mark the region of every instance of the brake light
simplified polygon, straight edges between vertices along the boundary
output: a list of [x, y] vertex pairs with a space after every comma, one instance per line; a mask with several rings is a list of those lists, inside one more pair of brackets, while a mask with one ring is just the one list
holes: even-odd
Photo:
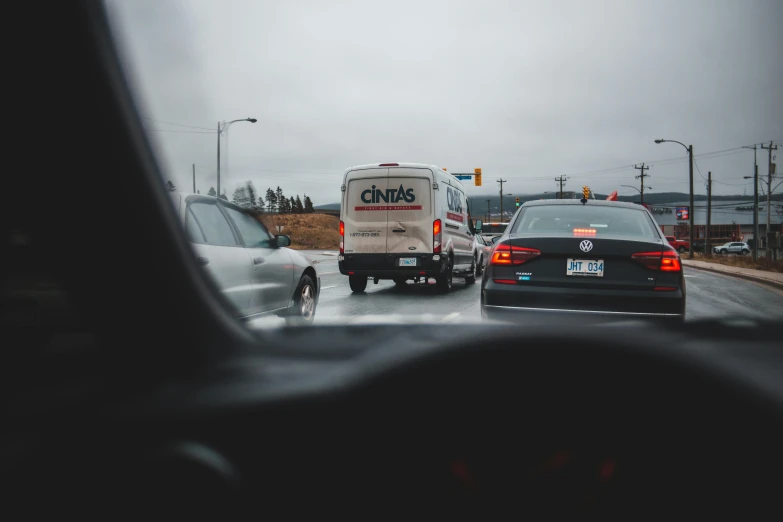
[[341, 238], [340, 241], [340, 254], [344, 254], [344, 233], [345, 229], [344, 222], [341, 220], [339, 224], [339, 230]]
[[679, 254], [675, 251], [670, 251], [666, 250], [668, 251], [664, 251], [663, 256], [661, 262], [661, 271], [670, 271], [677, 272], [681, 270], [681, 264]]
[[436, 219], [433, 223], [433, 253], [437, 254], [441, 252], [441, 241], [442, 237], [441, 230], [441, 219]]
[[386, 167], [399, 166], [399, 164], [397, 163], [382, 163], [384, 164], [379, 164], [380, 167]]
[[518, 281], [511, 279], [493, 279], [493, 282], [501, 284], [505, 284], [516, 285]]
[[676, 272], [681, 270], [681, 264], [679, 256], [677, 252], [673, 250], [666, 250], [662, 252], [645, 252], [633, 254], [632, 259], [652, 270], [671, 271]]
[[597, 231], [593, 228], [574, 228], [573, 233], [575, 237], [595, 237]]
[[536, 258], [541, 255], [540, 250], [512, 245], [505, 243], [501, 243], [495, 247], [490, 262], [493, 265], [519, 265]]

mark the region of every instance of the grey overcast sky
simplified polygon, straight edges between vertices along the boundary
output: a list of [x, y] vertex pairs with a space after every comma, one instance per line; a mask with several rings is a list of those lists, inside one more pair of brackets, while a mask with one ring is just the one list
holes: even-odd
[[[164, 176], [185, 191], [191, 189], [191, 164], [196, 164], [197, 188], [203, 193], [216, 184], [216, 121], [255, 117], [259, 123], [234, 123], [223, 141], [222, 183], [229, 197], [238, 184], [251, 179], [258, 190], [280, 186], [287, 195], [308, 194], [316, 205], [339, 201], [342, 172], [352, 165], [391, 161], [435, 164], [457, 173], [483, 168], [484, 187], [468, 186], [468, 196], [497, 192], [496, 178], [508, 179], [504, 191], [517, 194], [556, 190], [555, 176], [570, 175], [567, 190], [586, 184], [598, 192], [636, 193], [620, 184], [638, 185], [632, 165], [648, 162], [652, 192], [688, 190], [687, 152], [677, 144], [654, 145], [655, 137], [693, 143], [700, 173], [714, 172], [714, 194], [752, 194], [753, 186], [741, 176], [752, 174], [753, 152], [734, 148], [783, 138], [783, 0], [533, 1], [368, 1], [110, 0], [107, 4], [143, 120], [158, 151]], [[767, 175], [767, 155], [759, 153], [759, 173]], [[705, 183], [695, 171], [695, 192], [705, 194]], [[713, 151], [727, 151], [707, 158], [698, 156]]]

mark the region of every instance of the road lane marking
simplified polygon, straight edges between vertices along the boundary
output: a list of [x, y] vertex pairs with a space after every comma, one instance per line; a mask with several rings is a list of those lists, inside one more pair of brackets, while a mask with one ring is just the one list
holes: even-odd
[[444, 317], [440, 322], [448, 322], [460, 315], [460, 312], [454, 312]]
[[337, 271], [331, 271], [329, 272], [319, 272], [319, 275], [324, 275], [337, 274], [341, 272]]
[[334, 288], [342, 285], [331, 285], [329, 286], [325, 286], [320, 289], [323, 290]]

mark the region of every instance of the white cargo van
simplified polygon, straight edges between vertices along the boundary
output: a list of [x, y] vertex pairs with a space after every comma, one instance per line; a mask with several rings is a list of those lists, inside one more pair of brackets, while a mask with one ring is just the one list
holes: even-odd
[[454, 176], [435, 166], [407, 163], [382, 163], [349, 168], [345, 173], [342, 187], [340, 231], [342, 238], [338, 260], [340, 272], [348, 276], [351, 289], [355, 292], [364, 292], [368, 280], [392, 279], [400, 286], [409, 280], [425, 282], [434, 277], [438, 287], [445, 292], [451, 288], [453, 276], [463, 277], [468, 285], [475, 282], [472, 248], [474, 230], [463, 185]]

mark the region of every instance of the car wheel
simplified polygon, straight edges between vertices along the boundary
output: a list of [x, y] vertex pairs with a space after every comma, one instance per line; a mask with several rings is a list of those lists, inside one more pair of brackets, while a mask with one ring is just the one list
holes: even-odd
[[679, 246], [679, 251], [681, 254], [686, 252], [687, 250], [687, 248], [683, 246], [681, 246], [680, 248]]
[[291, 311], [291, 315], [285, 318], [288, 325], [307, 325], [312, 324], [314, 319], [316, 306], [316, 289], [312, 279], [307, 275], [303, 275], [300, 281], [294, 296], [294, 304]]
[[476, 276], [477, 269], [477, 265], [475, 256], [474, 255], [473, 262], [473, 263], [471, 267], [471, 271], [470, 275], [465, 277], [466, 286], [467, 285], [475, 284], [477, 275]]
[[367, 278], [360, 276], [349, 276], [349, 285], [353, 293], [361, 293], [365, 291], [367, 284]]
[[452, 288], [453, 281], [452, 280], [453, 271], [452, 270], [452, 262], [449, 258], [449, 262], [445, 273], [436, 277], [436, 286], [438, 290], [444, 293], [449, 292]]
[[747, 249], [743, 249], [742, 251], [742, 255], [746, 255], [750, 253], [751, 252]]
[[720, 252], [722, 254], [727, 254], [728, 250], [727, 252], [727, 249], [723, 248], [725, 249], [721, 249]]
[[479, 277], [484, 274], [483, 273], [484, 262], [483, 261], [483, 254], [479, 259], [478, 266], [477, 264], [476, 271], [477, 277]]

